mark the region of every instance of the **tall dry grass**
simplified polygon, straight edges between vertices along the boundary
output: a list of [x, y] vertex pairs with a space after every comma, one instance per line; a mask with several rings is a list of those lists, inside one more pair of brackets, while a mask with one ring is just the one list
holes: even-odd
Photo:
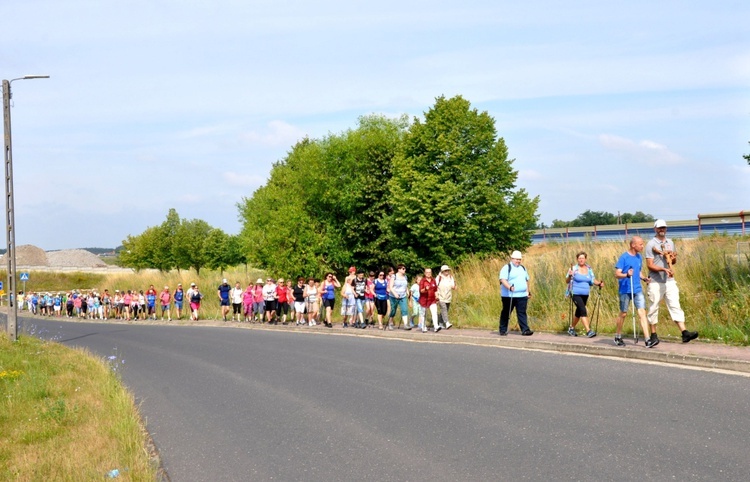
[[[688, 327], [700, 331], [701, 337], [725, 341], [729, 343], [750, 344], [750, 259], [745, 255], [738, 257], [736, 253], [737, 243], [748, 238], [714, 236], [693, 240], [674, 240], [679, 256], [675, 277], [681, 290], [680, 297], [683, 309], [686, 313]], [[557, 332], [566, 331], [570, 321], [570, 300], [564, 296], [566, 287], [565, 276], [568, 268], [573, 264], [579, 251], [585, 251], [597, 277], [605, 281], [599, 311], [598, 332], [614, 333], [614, 321], [619, 311], [617, 289], [617, 281], [614, 277], [614, 263], [627, 248], [626, 242], [583, 242], [577, 243], [549, 243], [531, 247], [522, 260], [531, 278], [531, 298], [527, 309], [532, 329]], [[458, 286], [452, 310], [459, 326], [497, 329], [501, 306], [498, 277], [500, 269], [510, 260], [470, 258], [460, 266], [456, 274]], [[663, 306], [660, 312], [659, 332], [661, 337], [678, 336], [679, 331]], [[597, 288], [593, 289], [589, 302], [590, 315], [596, 303]]]

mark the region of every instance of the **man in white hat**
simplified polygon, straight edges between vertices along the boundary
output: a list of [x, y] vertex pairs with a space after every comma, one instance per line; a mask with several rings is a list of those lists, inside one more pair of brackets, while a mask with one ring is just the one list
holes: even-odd
[[683, 344], [698, 337], [698, 333], [687, 331], [685, 325], [685, 315], [680, 305], [678, 288], [674, 276], [672, 265], [678, 262], [674, 244], [666, 235], [667, 231], [667, 224], [665, 220], [659, 219], [654, 223], [655, 237], [646, 244], [645, 255], [651, 281], [648, 286], [647, 294], [649, 303], [648, 319], [651, 329], [651, 335], [650, 340], [653, 346], [659, 342], [656, 332], [656, 326], [658, 322], [659, 304], [664, 299], [671, 318], [678, 326], [681, 331]]
[[499, 278], [501, 291], [502, 307], [500, 318], [499, 334], [503, 337], [507, 335], [509, 320], [512, 310], [516, 309], [518, 324], [521, 330], [522, 336], [530, 336], [534, 334], [527, 324], [527, 316], [526, 311], [528, 299], [531, 295], [528, 287], [530, 279], [526, 268], [521, 264], [522, 256], [521, 252], [516, 250], [511, 255], [511, 261], [500, 270]]
[[190, 288], [186, 291], [185, 295], [188, 302], [189, 304], [192, 297], [195, 292], [196, 284], [197, 283], [192, 282], [190, 285]]

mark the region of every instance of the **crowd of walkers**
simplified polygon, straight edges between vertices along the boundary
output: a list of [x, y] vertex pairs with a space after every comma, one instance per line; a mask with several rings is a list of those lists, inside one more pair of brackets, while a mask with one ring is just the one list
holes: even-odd
[[[238, 280], [232, 288], [225, 278], [216, 290], [222, 320], [242, 322], [332, 327], [338, 294], [342, 326], [363, 329], [377, 324], [378, 329], [394, 330], [394, 320], [405, 330], [428, 331], [428, 312], [433, 332], [451, 328], [449, 313], [453, 293], [457, 286], [450, 267], [444, 264], [436, 277], [428, 267], [409, 284], [404, 264], [400, 264], [394, 269], [367, 272], [351, 267], [342, 283], [331, 271], [322, 279], [298, 277], [295, 284], [293, 280], [261, 278], [243, 288]], [[666, 237], [667, 223], [658, 219], [654, 225], [655, 237], [647, 244], [637, 235], [629, 240], [629, 249], [616, 261], [614, 275], [617, 281], [620, 311], [616, 321], [615, 345], [624, 346], [622, 330], [630, 306], [633, 319], [633, 330], [637, 342], [636, 311], [647, 348], [659, 345], [657, 331], [659, 306], [664, 300], [671, 317], [681, 331], [684, 344], [698, 337], [698, 333], [685, 328], [685, 315], [680, 306], [679, 291], [674, 279], [674, 264], [678, 263], [674, 243]], [[205, 296], [193, 282], [186, 292], [180, 283], [172, 293], [167, 285], [160, 293], [152, 285], [145, 291], [127, 290], [56, 293], [26, 293], [23, 306], [35, 314], [96, 319], [146, 320], [182, 318], [184, 312], [193, 320], [201, 320], [201, 305]], [[522, 337], [534, 335], [527, 322], [526, 308], [531, 295], [529, 274], [522, 262], [522, 253], [514, 251], [499, 275], [502, 308], [499, 321], [499, 336], [507, 336], [511, 314], [515, 311]], [[585, 337], [597, 336], [589, 320], [586, 306], [592, 286], [602, 288], [604, 281], [596, 277], [585, 252], [578, 252], [576, 261], [566, 273], [571, 313], [567, 334], [578, 337], [577, 323], [583, 324]], [[641, 282], [647, 284], [648, 312]], [[644, 250], [648, 276], [642, 275]]]
[[[216, 290], [222, 320], [251, 323], [288, 324], [332, 327], [337, 298], [340, 299], [341, 326], [363, 329], [377, 324], [378, 329], [394, 330], [394, 319], [406, 330], [417, 328], [423, 332], [428, 332], [427, 312], [431, 315], [430, 321], [435, 332], [452, 327], [448, 313], [456, 283], [449, 266], [443, 265], [440, 273], [436, 278], [429, 267], [409, 285], [405, 265], [399, 265], [394, 269], [367, 272], [352, 267], [342, 283], [330, 272], [322, 279], [298, 277], [296, 281], [270, 278], [259, 279], [243, 288], [238, 280], [233, 288], [225, 278]], [[184, 313], [192, 320], [202, 319], [201, 306], [205, 296], [194, 282], [185, 292], [180, 283], [172, 293], [167, 285], [160, 293], [151, 285], [147, 290], [77, 291], [50, 293], [29, 292], [24, 295], [22, 308], [34, 314], [72, 318], [132, 320], [163, 320], [182, 319]], [[400, 318], [395, 317], [399, 310]]]
[[[23, 302], [21, 309], [27, 309], [30, 313], [45, 316], [64, 316], [69, 318], [134, 320], [143, 319], [156, 320], [159, 315], [156, 306], [160, 307], [160, 317], [172, 321], [173, 305], [175, 314], [178, 319], [182, 317], [184, 300], [193, 294], [190, 290], [183, 292], [182, 285], [178, 285], [174, 293], [170, 293], [169, 287], [165, 286], [163, 291], [158, 293], [152, 284], [147, 290], [115, 290], [113, 294], [106, 288], [102, 293], [97, 290], [44, 293], [29, 292], [24, 295]], [[196, 287], [193, 292], [200, 294]]]
[[405, 265], [398, 265], [395, 270], [365, 272], [351, 267], [343, 283], [330, 271], [322, 279], [298, 277], [296, 281], [270, 278], [259, 279], [253, 284], [249, 284], [243, 289], [239, 281], [231, 288], [225, 278], [217, 290], [222, 319], [245, 322], [315, 326], [319, 324], [332, 328], [337, 297], [340, 301], [341, 326], [362, 329], [377, 325], [378, 329], [393, 330], [396, 313], [400, 311], [399, 325], [408, 330], [418, 328], [423, 332], [428, 332], [426, 314], [431, 313], [432, 328], [435, 332], [452, 327], [448, 313], [456, 283], [449, 266], [443, 266], [439, 275], [434, 278], [430, 268], [425, 269], [423, 274], [417, 275], [413, 283], [409, 286]]

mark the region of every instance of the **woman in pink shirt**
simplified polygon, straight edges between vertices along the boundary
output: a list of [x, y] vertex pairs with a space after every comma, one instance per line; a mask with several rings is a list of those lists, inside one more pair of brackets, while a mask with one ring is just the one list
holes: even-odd
[[253, 286], [252, 284], [248, 284], [247, 288], [243, 293], [243, 310], [245, 322], [250, 322], [252, 318], [254, 297]]
[[265, 310], [265, 303], [263, 295], [263, 280], [259, 278], [253, 288], [253, 322], [263, 322]]
[[130, 290], [127, 290], [127, 291], [123, 297], [123, 315], [125, 319], [125, 320], [130, 321], [130, 308], [133, 298]]

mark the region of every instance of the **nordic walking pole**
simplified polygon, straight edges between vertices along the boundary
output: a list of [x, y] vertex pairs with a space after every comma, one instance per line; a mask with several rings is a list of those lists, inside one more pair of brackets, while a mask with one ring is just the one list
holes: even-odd
[[509, 291], [511, 296], [509, 297], [511, 298], [510, 301], [508, 315], [508, 325], [510, 325], [510, 317], [512, 313], [513, 297], [514, 291], [513, 293], [514, 284], [511, 284], [511, 288]]
[[600, 285], [597, 292], [598, 294], [594, 309], [595, 326], [594, 331], [598, 333], [598, 326], [599, 314], [601, 298], [601, 285]]
[[571, 278], [568, 285], [567, 294], [570, 298], [569, 319], [569, 328], [573, 328], [573, 315], [574, 317], [573, 308], [573, 272], [574, 266], [571, 266], [570, 273], [571, 271]]
[[635, 316], [634, 291], [634, 286], [633, 277], [631, 274], [630, 278], [631, 296], [631, 308], [633, 328], [634, 343], [637, 344], [638, 340], [638, 336], [636, 323]]
[[569, 316], [569, 328], [573, 328], [573, 318], [574, 314], [573, 307], [574, 306], [572, 293], [569, 295], [570, 299]]

